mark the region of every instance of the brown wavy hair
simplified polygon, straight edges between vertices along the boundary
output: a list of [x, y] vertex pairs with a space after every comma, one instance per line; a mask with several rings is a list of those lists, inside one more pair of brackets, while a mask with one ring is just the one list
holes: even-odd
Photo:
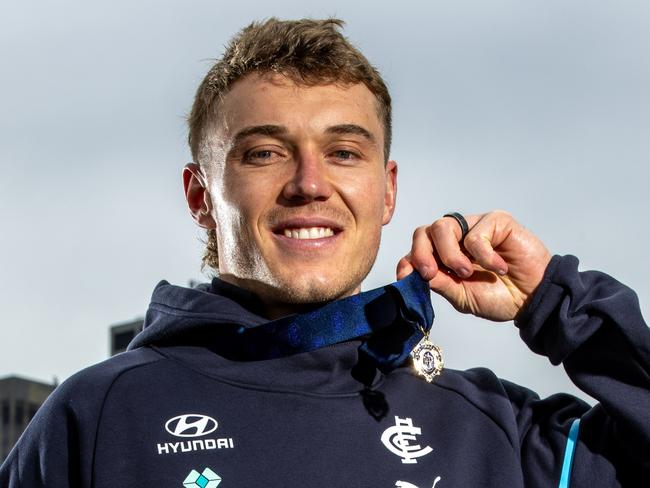
[[[344, 21], [333, 18], [319, 20], [307, 19], [287, 21], [271, 18], [262, 22], [253, 22], [232, 38], [222, 57], [215, 62], [198, 88], [188, 120], [189, 130], [188, 140], [194, 162], [200, 164], [199, 151], [210, 127], [218, 118], [220, 101], [228, 92], [233, 83], [251, 73], [278, 73], [288, 77], [297, 83], [309, 86], [334, 83], [353, 84], [364, 83], [377, 99], [378, 114], [384, 126], [384, 160], [388, 160], [392, 136], [391, 119], [391, 99], [386, 86], [378, 71], [369, 62], [341, 33]], [[218, 270], [218, 260], [216, 230], [209, 228], [202, 265]]]

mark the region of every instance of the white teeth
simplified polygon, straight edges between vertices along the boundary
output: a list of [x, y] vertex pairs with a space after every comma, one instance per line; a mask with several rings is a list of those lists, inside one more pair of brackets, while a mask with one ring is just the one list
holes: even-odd
[[317, 227], [313, 227], [309, 228], [289, 229], [284, 229], [283, 233], [285, 237], [297, 239], [317, 239], [321, 238], [334, 236], [334, 232], [331, 228]]

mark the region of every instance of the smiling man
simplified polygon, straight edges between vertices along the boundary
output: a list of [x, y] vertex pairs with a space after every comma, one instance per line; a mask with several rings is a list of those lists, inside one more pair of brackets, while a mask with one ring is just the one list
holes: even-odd
[[[361, 284], [376, 259], [383, 225], [390, 223], [396, 203], [397, 163], [390, 159], [391, 99], [378, 71], [339, 33], [340, 20], [269, 21], [251, 24], [236, 36], [198, 89], [190, 119], [189, 140], [194, 161], [183, 168], [184, 190], [191, 216], [208, 234], [204, 264], [217, 273], [212, 281], [190, 289], [160, 282], [154, 291], [143, 329], [125, 353], [78, 373], [59, 387], [43, 407], [0, 470], [0, 487], [117, 487], [174, 486], [213, 488], [218, 486], [313, 487], [587, 487], [646, 486], [650, 469], [650, 336], [633, 291], [601, 272], [579, 272], [574, 256], [552, 256], [538, 238], [503, 211], [465, 216], [453, 212], [415, 230], [410, 251], [397, 263], [397, 283], [361, 293]], [[467, 371], [444, 370], [440, 349], [431, 342], [431, 290], [447, 298], [457, 310], [495, 321], [514, 320], [526, 345], [555, 364], [562, 363], [572, 380], [601, 403], [593, 407], [566, 394], [544, 399], [481, 368]]]
[[202, 162], [187, 165], [184, 176], [187, 199], [194, 218], [202, 226], [216, 230], [219, 275], [221, 279], [254, 292], [264, 301], [270, 318], [293, 312], [296, 305], [329, 301], [359, 292], [361, 282], [370, 271], [378, 250], [382, 226], [390, 221], [395, 206], [396, 162], [386, 161], [385, 134], [377, 99], [364, 84], [301, 85], [281, 73], [251, 73], [234, 83], [219, 105], [216, 125], [200, 144], [197, 159]]

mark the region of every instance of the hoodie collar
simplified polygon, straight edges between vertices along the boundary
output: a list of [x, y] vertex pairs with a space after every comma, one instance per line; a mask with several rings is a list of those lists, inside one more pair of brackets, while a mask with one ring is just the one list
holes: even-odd
[[248, 292], [222, 281], [213, 281], [210, 291], [202, 287], [190, 289], [172, 285], [162, 280], [155, 289], [145, 319], [144, 330], [129, 344], [129, 349], [152, 344], [204, 345], [231, 359], [243, 361], [277, 359], [360, 338], [366, 339], [362, 346], [363, 351], [371, 357], [382, 371], [387, 372], [400, 365], [433, 322], [433, 312], [430, 301], [428, 283], [416, 272], [395, 283], [328, 303], [312, 311], [269, 321], [251, 311], [250, 307], [259, 309], [259, 299]]

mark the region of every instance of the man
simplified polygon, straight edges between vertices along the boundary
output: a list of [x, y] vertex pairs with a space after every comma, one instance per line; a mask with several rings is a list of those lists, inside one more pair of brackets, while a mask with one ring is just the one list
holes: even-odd
[[[60, 386], [40, 411], [0, 471], [2, 487], [293, 486], [428, 487], [646, 486], [650, 469], [650, 335], [633, 292], [601, 272], [578, 273], [576, 258], [552, 256], [540, 241], [505, 212], [446, 216], [415, 230], [411, 251], [397, 264], [398, 283], [363, 293], [359, 290], [376, 257], [382, 226], [390, 222], [395, 207], [397, 166], [390, 158], [390, 97], [377, 71], [339, 34], [339, 20], [283, 22], [273, 19], [247, 27], [236, 37], [199, 87], [190, 119], [190, 143], [194, 161], [183, 170], [184, 190], [192, 217], [209, 232], [204, 263], [219, 272], [213, 282], [190, 289], [161, 282], [154, 291], [144, 328], [125, 353], [81, 372]], [[526, 344], [558, 365], [561, 361], [575, 383], [601, 402], [593, 408], [565, 394], [542, 400], [529, 390], [498, 379], [489, 370], [444, 371], [438, 349], [428, 340], [432, 317], [428, 289], [444, 295], [459, 311], [498, 321], [514, 320]]]

